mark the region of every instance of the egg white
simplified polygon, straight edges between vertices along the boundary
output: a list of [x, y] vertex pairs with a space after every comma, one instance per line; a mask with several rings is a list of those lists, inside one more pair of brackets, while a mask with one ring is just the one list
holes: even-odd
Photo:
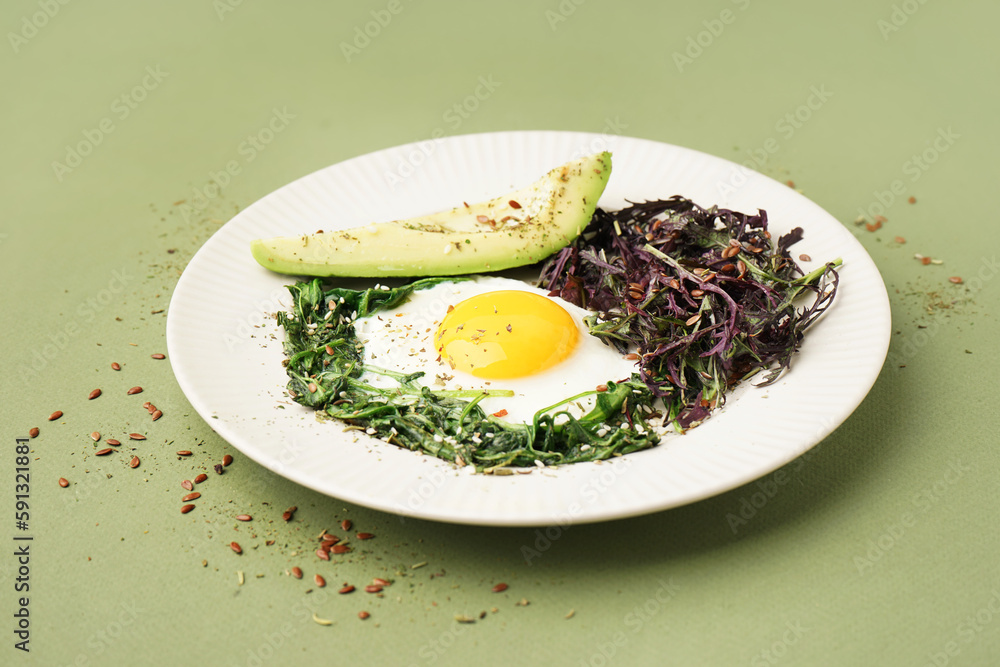
[[[416, 382], [435, 390], [509, 389], [515, 393], [513, 397], [487, 397], [478, 404], [489, 414], [507, 410], [504, 420], [529, 424], [538, 410], [607, 382], [628, 379], [636, 369], [636, 362], [625, 358], [615, 350], [590, 334], [583, 320], [590, 312], [520, 281], [503, 278], [482, 276], [468, 281], [444, 282], [425, 290], [415, 291], [408, 301], [394, 309], [356, 320], [356, 334], [363, 345], [365, 364], [408, 374], [421, 371], [426, 374]], [[448, 308], [470, 297], [499, 290], [519, 290], [545, 296], [566, 310], [577, 325], [580, 335], [578, 343], [565, 360], [539, 373], [517, 378], [488, 380], [451, 368], [447, 361], [439, 360], [433, 338]], [[393, 387], [395, 380], [366, 371], [362, 379], [376, 387]], [[592, 409], [595, 398], [589, 397], [563, 408], [578, 416]]]

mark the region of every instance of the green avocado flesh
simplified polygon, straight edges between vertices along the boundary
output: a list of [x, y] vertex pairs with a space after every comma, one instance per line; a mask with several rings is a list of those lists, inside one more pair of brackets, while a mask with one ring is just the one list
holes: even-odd
[[261, 265], [275, 272], [292, 275], [365, 277], [454, 275], [501, 270], [538, 262], [566, 245], [579, 235], [591, 218], [611, 173], [611, 153], [604, 152], [566, 163], [524, 188], [487, 201], [424, 216], [311, 235], [254, 240], [251, 245], [253, 256]]

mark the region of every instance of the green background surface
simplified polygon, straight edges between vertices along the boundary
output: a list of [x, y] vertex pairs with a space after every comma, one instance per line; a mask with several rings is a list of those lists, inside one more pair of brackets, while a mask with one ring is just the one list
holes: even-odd
[[[204, 664], [209, 665], [373, 664], [732, 665], [986, 665], [1000, 657], [1000, 565], [997, 529], [997, 265], [991, 193], [996, 192], [999, 4], [985, 1], [825, 2], [449, 2], [382, 2], [73, 2], [8, 0], [2, 10], [0, 273], [5, 350], [0, 361], [2, 520], [0, 559], [0, 663], [54, 665]], [[511, 129], [558, 129], [618, 133], [678, 144], [739, 161], [799, 188], [853, 230], [877, 263], [889, 290], [894, 330], [888, 361], [867, 399], [838, 430], [782, 473], [687, 507], [629, 520], [545, 530], [480, 528], [408, 520], [354, 506], [298, 487], [241, 456], [194, 413], [163, 360], [166, 310], [179, 274], [203, 242], [239, 210], [300, 175], [359, 154], [429, 137], [439, 128], [447, 135]], [[31, 534], [29, 654], [15, 650], [15, 534]], [[346, 518], [378, 536], [336, 564], [317, 563], [314, 537]], [[31, 442], [30, 531], [14, 529], [15, 440], [36, 425], [42, 434]], [[116, 438], [142, 430], [150, 439], [121, 445], [143, 460], [133, 471], [126, 451], [95, 459], [91, 430]], [[243, 142], [266, 126], [276, 109], [295, 116], [265, 147], [248, 151]], [[378, 575], [396, 580], [383, 597], [335, 594], [342, 581], [363, 585]], [[181, 481], [209, 468], [195, 512], [180, 515]], [[232, 159], [241, 170], [202, 206], [185, 209]], [[464, 118], [452, 109], [474, 93], [482, 76], [497, 88]], [[861, 209], [876, 215], [881, 204], [888, 222], [876, 233], [852, 224]], [[154, 424], [133, 399], [152, 400], [166, 415]], [[209, 469], [227, 452], [236, 460], [220, 478]], [[331, 585], [308, 593], [317, 570]], [[488, 614], [473, 624], [457, 624], [454, 616]], [[926, 266], [913, 258], [915, 251], [944, 261]], [[285, 574], [294, 564], [306, 570], [301, 582]], [[279, 518], [290, 504], [299, 508], [292, 523]], [[231, 519], [244, 511], [256, 516], [250, 524]], [[528, 563], [522, 547], [541, 549]], [[67, 154], [83, 142], [79, 162]], [[334, 624], [314, 624], [312, 611]]]

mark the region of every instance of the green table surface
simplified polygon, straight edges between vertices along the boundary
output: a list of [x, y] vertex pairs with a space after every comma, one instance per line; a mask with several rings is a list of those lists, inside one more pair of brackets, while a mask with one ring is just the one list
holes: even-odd
[[[987, 665], [1000, 661], [1000, 576], [996, 438], [998, 269], [991, 194], [996, 187], [1000, 4], [984, 1], [774, 2], [473, 2], [392, 0], [271, 3], [235, 0], [152, 2], [8, 0], [0, 12], [2, 33], [0, 272], [4, 329], [0, 388], [4, 545], [0, 552], [1, 664], [59, 665], [534, 664], [571, 665]], [[511, 129], [557, 129], [618, 133], [678, 144], [744, 163], [800, 189], [849, 228], [873, 257], [888, 287], [894, 328], [888, 360], [867, 399], [832, 435], [781, 473], [692, 505], [639, 518], [551, 530], [459, 526], [398, 518], [308, 491], [246, 459], [193, 412], [164, 359], [166, 313], [177, 278], [198, 248], [236, 212], [298, 176], [359, 154], [428, 137]], [[333, 565], [312, 555], [317, 534], [346, 520], [378, 536]], [[16, 529], [15, 447], [32, 426], [28, 531]], [[93, 430], [115, 437], [140, 429], [150, 436], [107, 458], [94, 458]], [[196, 511], [180, 514], [181, 481], [209, 470]], [[343, 581], [363, 585], [376, 576], [395, 580], [382, 596], [336, 593]], [[185, 209], [231, 161], [240, 167], [217, 196]], [[165, 413], [156, 424], [124, 391], [135, 384]], [[277, 112], [289, 118], [269, 143], [247, 147]], [[483, 78], [493, 83], [473, 112], [457, 113]], [[877, 232], [853, 224], [860, 213], [888, 218]], [[236, 459], [220, 478], [210, 468], [228, 452]], [[27, 654], [16, 647], [19, 622], [29, 627]], [[317, 590], [311, 579], [320, 570], [330, 585]], [[256, 516], [250, 524], [232, 520], [239, 510]], [[292, 504], [299, 509], [290, 523], [279, 517]], [[14, 551], [29, 546], [26, 571]], [[297, 564], [306, 572], [302, 581], [286, 575]], [[543, 552], [526, 562], [525, 545]], [[943, 262], [923, 265], [914, 252]]]

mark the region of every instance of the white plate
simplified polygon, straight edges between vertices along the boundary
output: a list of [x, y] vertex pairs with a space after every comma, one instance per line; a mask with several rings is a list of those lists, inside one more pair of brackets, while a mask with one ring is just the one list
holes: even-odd
[[[177, 283], [167, 318], [167, 341], [174, 373], [192, 405], [222, 437], [266, 468], [319, 492], [391, 513], [457, 523], [523, 526], [590, 522], [642, 514], [686, 504], [726, 491], [769, 473], [817, 444], [851, 414], [874, 384], [889, 346], [890, 318], [886, 289], [872, 260], [845, 227], [818, 206], [786, 186], [723, 159], [679, 147], [641, 139], [581, 133], [540, 131], [491, 133], [430, 140], [371, 153], [317, 171], [271, 193], [227, 222], [196, 254]], [[603, 463], [590, 463], [514, 476], [471, 475], [447, 464], [314, 419], [314, 413], [285, 397], [281, 333], [270, 314], [291, 301], [283, 286], [293, 281], [258, 266], [248, 248], [254, 238], [311, 233], [412, 216], [452, 207], [456, 202], [484, 200], [531, 182], [559, 163], [605, 149], [613, 151], [613, 172], [600, 204], [606, 208], [681, 194], [704, 206], [715, 204], [748, 212], [766, 208], [774, 235], [802, 226], [806, 238], [792, 249], [815, 258], [803, 266], [807, 271], [819, 261], [842, 257], [841, 286], [834, 305], [809, 333], [789, 372], [771, 387], [747, 389], [701, 426], [682, 436], [668, 437], [659, 447]]]

